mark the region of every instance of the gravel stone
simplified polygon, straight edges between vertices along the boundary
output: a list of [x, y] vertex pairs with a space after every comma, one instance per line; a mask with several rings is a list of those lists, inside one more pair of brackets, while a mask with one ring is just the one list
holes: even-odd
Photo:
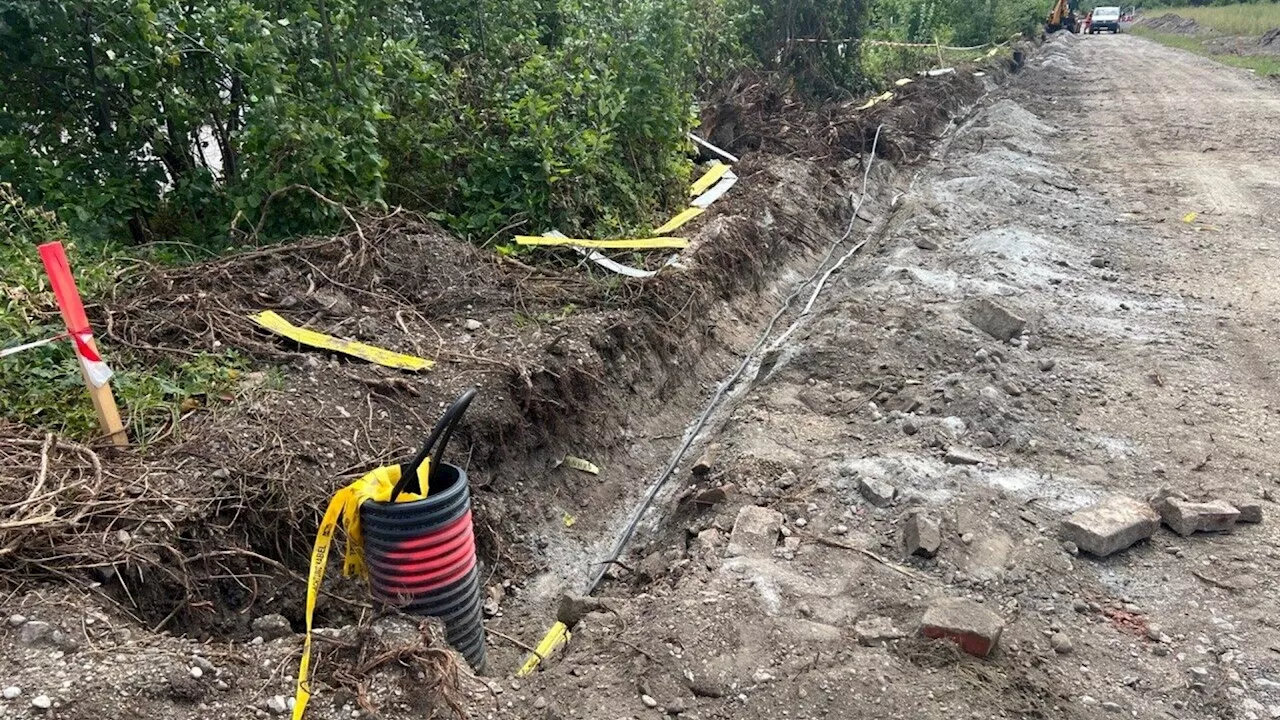
[[3, 691], [3, 697], [7, 700], [11, 700], [20, 696], [22, 691], [18, 686], [8, 686]]
[[251, 626], [254, 632], [265, 641], [272, 640], [294, 634], [288, 619], [279, 614], [268, 614], [255, 619]]
[[47, 710], [52, 707], [52, 700], [46, 695], [42, 694], [32, 698], [31, 705], [34, 707], [41, 710]]

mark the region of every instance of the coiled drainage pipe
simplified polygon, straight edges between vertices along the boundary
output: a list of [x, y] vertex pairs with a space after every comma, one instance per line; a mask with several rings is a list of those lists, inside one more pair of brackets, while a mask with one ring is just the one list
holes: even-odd
[[[446, 411], [417, 457], [401, 466], [401, 477], [387, 502], [365, 501], [359, 508], [363, 537], [363, 550], [374, 600], [407, 613], [440, 618], [445, 625], [447, 642], [460, 652], [477, 672], [485, 671], [486, 655], [481, 586], [477, 561], [467, 473], [461, 468], [439, 461], [456, 425], [477, 392], [472, 387]], [[395, 501], [418, 477], [418, 468], [435, 448], [428, 470], [426, 488], [415, 488], [424, 499], [405, 502]]]

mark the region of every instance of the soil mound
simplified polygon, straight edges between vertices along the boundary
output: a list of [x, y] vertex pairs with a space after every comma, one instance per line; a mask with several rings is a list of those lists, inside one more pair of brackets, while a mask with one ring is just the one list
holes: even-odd
[[1168, 33], [1194, 35], [1204, 32], [1203, 26], [1193, 19], [1183, 17], [1174, 13], [1168, 13], [1157, 17], [1140, 19], [1136, 24], [1149, 29]]

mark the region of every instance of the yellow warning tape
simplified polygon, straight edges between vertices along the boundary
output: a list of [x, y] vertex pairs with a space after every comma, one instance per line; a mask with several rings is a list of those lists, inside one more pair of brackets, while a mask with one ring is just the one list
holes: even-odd
[[535, 670], [540, 662], [565, 645], [571, 637], [569, 630], [562, 622], [557, 621], [549, 630], [526, 660], [524, 664], [516, 673], [516, 678], [522, 678], [527, 676]]
[[592, 474], [597, 476], [600, 472], [599, 467], [589, 461], [582, 458], [570, 455], [566, 455], [563, 462], [567, 467]]
[[353, 341], [338, 338], [295, 326], [273, 311], [265, 311], [249, 317], [264, 328], [302, 344], [346, 354], [388, 367], [413, 371], [429, 370], [436, 364], [431, 360], [399, 353]]
[[518, 236], [514, 240], [520, 245], [548, 246], [563, 245], [592, 248], [613, 249], [656, 249], [667, 248], [682, 249], [688, 246], [688, 239], [673, 237], [660, 237], [641, 239], [595, 240], [579, 239], [551, 236]]
[[690, 207], [676, 215], [663, 225], [655, 229], [655, 233], [660, 234], [667, 233], [675, 230], [683, 225], [690, 220], [704, 212], [703, 208]]
[[713, 161], [710, 168], [705, 174], [692, 184], [690, 191], [690, 196], [695, 196], [699, 195], [716, 182], [730, 169], [730, 166], [718, 161]]
[[897, 80], [894, 84], [899, 87], [904, 86], [913, 82], [913, 79], [909, 78], [902, 78]]
[[894, 93], [888, 91], [872, 98], [862, 105], [856, 108], [856, 110], [862, 110], [867, 109], [877, 104], [891, 99], [894, 97]]
[[[297, 679], [294, 707], [292, 713], [293, 720], [301, 720], [311, 694], [310, 667], [314, 610], [327, 565], [330, 547], [340, 519], [347, 536], [344, 555], [343, 576], [357, 575], [366, 578], [367, 572], [362, 553], [362, 531], [359, 518], [359, 507], [364, 501], [388, 502], [392, 491], [401, 476], [400, 465], [379, 467], [335, 493], [330, 502], [319, 527], [311, 558], [305, 609], [306, 634]], [[430, 472], [430, 460], [426, 459], [418, 468], [417, 477], [422, 487], [426, 487]], [[397, 502], [408, 502], [424, 499], [426, 495], [404, 491], [397, 498]]]

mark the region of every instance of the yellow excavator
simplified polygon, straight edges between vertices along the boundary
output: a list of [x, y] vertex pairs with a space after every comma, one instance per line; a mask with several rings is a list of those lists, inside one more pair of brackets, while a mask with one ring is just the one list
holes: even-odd
[[1046, 31], [1051, 33], [1060, 30], [1065, 30], [1072, 33], [1077, 32], [1077, 18], [1069, 0], [1056, 0], [1048, 16], [1045, 27]]

